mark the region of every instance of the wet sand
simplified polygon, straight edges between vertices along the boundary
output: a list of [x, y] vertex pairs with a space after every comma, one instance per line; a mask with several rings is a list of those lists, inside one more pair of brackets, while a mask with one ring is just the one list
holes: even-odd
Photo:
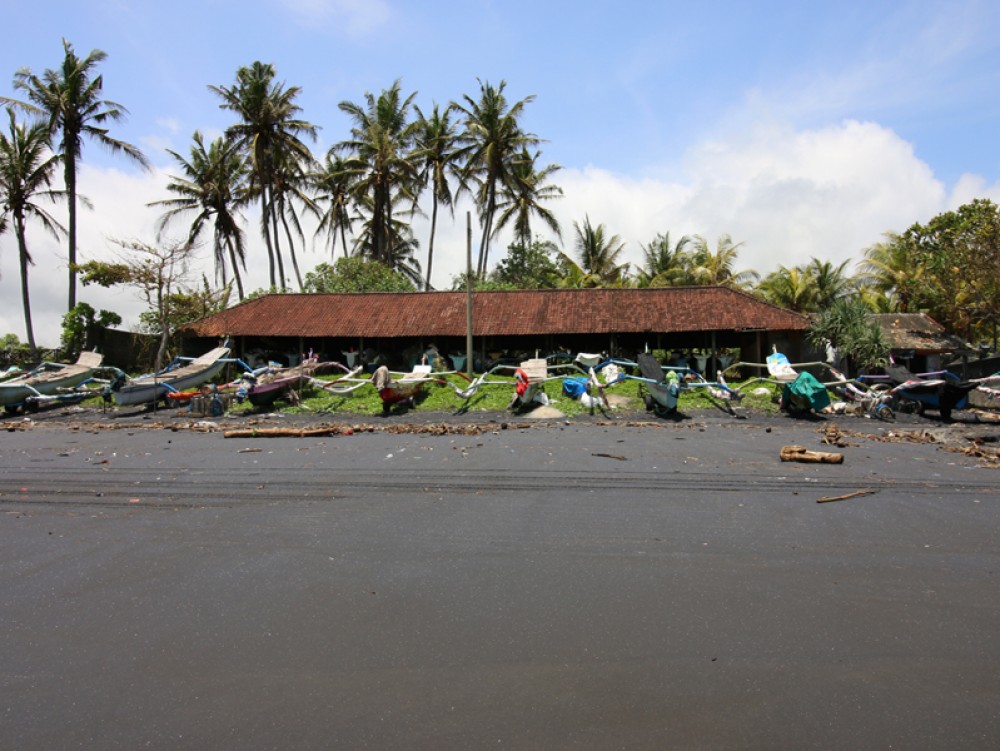
[[[996, 426], [933, 424], [696, 415], [669, 424], [639, 415], [530, 422], [505, 415], [259, 418], [258, 425], [376, 424], [381, 431], [297, 438], [225, 438], [222, 429], [248, 420], [212, 420], [219, 431], [165, 414], [111, 418], [69, 412], [40, 415], [28, 430], [0, 431], [0, 663], [3, 748], [312, 749], [871, 748], [993, 748], [1000, 733], [1000, 601], [996, 596], [1000, 564], [1000, 475], [973, 457], [945, 450], [977, 437], [995, 442]], [[845, 454], [843, 465], [781, 463], [778, 450], [788, 443]], [[891, 431], [940, 431], [935, 444], [873, 440]], [[848, 446], [821, 444], [824, 426], [843, 426]], [[466, 425], [467, 433], [426, 433], [428, 424]], [[826, 504], [816, 500], [860, 491], [872, 493]]]

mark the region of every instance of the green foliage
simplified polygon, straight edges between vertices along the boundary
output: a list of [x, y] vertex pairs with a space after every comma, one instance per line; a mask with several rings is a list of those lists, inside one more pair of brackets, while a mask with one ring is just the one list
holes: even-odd
[[[230, 285], [219, 290], [211, 288], [207, 279], [203, 276], [201, 289], [194, 289], [182, 287], [180, 291], [168, 295], [165, 300], [167, 328], [173, 332], [185, 324], [209, 316], [226, 308], [231, 290]], [[155, 334], [161, 333], [161, 320], [157, 311], [149, 310], [140, 314], [140, 328], [145, 332]]]
[[85, 286], [95, 284], [107, 288], [121, 284], [131, 284], [135, 279], [135, 275], [129, 265], [122, 263], [112, 263], [96, 261], [88, 261], [75, 267], [80, 274], [81, 283]]
[[[496, 280], [491, 276], [486, 278], [476, 277], [473, 273], [473, 291], [512, 291], [520, 288], [510, 283]], [[451, 291], [465, 291], [467, 288], [467, 275], [463, 273], [451, 276]]]
[[99, 314], [88, 303], [80, 302], [70, 311], [63, 315], [62, 321], [61, 346], [62, 351], [70, 355], [76, 354], [92, 346], [93, 335], [96, 329], [120, 325], [122, 321], [121, 317], [112, 311], [102, 309]]
[[994, 331], [1000, 316], [1000, 210], [991, 200], [977, 199], [954, 210], [934, 217], [927, 225], [915, 224], [898, 238], [912, 260], [928, 272], [921, 290], [932, 316], [954, 331], [961, 332], [970, 337], [985, 336]]
[[[491, 282], [513, 289], [552, 289], [558, 285], [559, 270], [552, 256], [559, 252], [553, 242], [536, 240], [527, 245], [520, 243], [512, 243], [508, 248], [507, 254], [498, 264], [488, 278]], [[460, 279], [464, 288], [464, 275]]]
[[822, 347], [828, 342], [843, 356], [848, 358], [855, 367], [866, 368], [878, 367], [885, 364], [890, 348], [880, 327], [871, 317], [869, 309], [860, 296], [852, 296], [838, 299], [827, 309], [822, 312], [813, 324], [808, 333], [808, 338], [814, 345]]
[[304, 283], [305, 291], [325, 293], [375, 292], [406, 292], [415, 291], [415, 286], [405, 275], [389, 268], [381, 262], [367, 260], [360, 257], [351, 257], [337, 259], [332, 266], [326, 263], [318, 264], [314, 270], [306, 274]]
[[18, 336], [12, 333], [0, 336], [0, 366], [6, 367], [13, 366], [24, 366], [28, 364], [32, 361], [32, 349], [28, 343], [23, 343], [19, 340]]

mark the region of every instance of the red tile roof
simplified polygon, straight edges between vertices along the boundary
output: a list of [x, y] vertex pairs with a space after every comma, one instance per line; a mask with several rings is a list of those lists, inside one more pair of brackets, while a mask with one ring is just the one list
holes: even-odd
[[[476, 292], [473, 297], [473, 332], [475, 336], [626, 333], [764, 330], [803, 331], [810, 325], [806, 317], [758, 300], [750, 294], [722, 287], [673, 287], [669, 288], [541, 290]], [[466, 335], [466, 292], [418, 292], [412, 293], [306, 294], [273, 294], [251, 300], [187, 325], [184, 330], [196, 336], [353, 337], [385, 338]]]

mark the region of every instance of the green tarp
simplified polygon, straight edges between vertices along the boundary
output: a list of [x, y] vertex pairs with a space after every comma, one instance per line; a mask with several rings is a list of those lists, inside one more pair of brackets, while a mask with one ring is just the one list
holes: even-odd
[[830, 405], [831, 400], [826, 388], [821, 382], [808, 372], [803, 372], [791, 383], [785, 385], [782, 394], [782, 406], [792, 412], [802, 412], [812, 410], [817, 412]]

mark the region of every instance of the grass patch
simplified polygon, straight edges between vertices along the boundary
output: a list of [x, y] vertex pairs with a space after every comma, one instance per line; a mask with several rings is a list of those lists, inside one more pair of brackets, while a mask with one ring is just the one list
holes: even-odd
[[[413, 408], [396, 406], [393, 411], [448, 413], [485, 412], [506, 412], [514, 391], [514, 377], [491, 375], [488, 380], [497, 384], [482, 385], [469, 400], [462, 400], [450, 386], [434, 383], [426, 383]], [[339, 395], [314, 388], [307, 391], [297, 405], [279, 399], [272, 407], [258, 410], [247, 402], [232, 407], [229, 412], [235, 415], [259, 412], [279, 411], [291, 414], [339, 414], [382, 415], [382, 401], [371, 386], [363, 386], [349, 395]], [[713, 398], [703, 389], [690, 389], [681, 393], [678, 408], [679, 412], [704, 410], [727, 411], [727, 403]], [[557, 380], [541, 385], [552, 405], [570, 417], [591, 413], [591, 409], [562, 394], [562, 381]], [[609, 387], [605, 392], [618, 398], [615, 411], [644, 411], [637, 382], [625, 381]], [[736, 408], [767, 414], [778, 413], [778, 407], [770, 395], [760, 396], [748, 392], [741, 402], [732, 403]], [[447, 375], [440, 377], [461, 389], [468, 386], [468, 381], [457, 375]], [[334, 380], [337, 376], [331, 376], [324, 380]]]

